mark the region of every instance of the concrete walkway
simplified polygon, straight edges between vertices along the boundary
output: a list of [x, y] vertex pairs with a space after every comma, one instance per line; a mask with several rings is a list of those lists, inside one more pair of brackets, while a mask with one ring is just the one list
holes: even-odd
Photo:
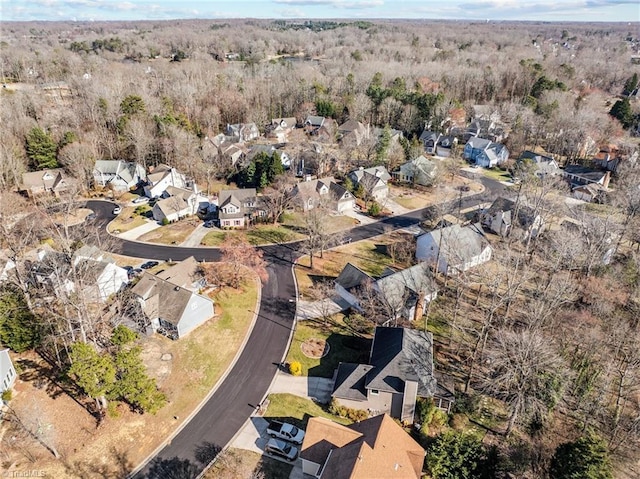
[[155, 221], [149, 220], [144, 224], [131, 230], [118, 234], [117, 236], [122, 239], [129, 240], [135, 240], [141, 236], [146, 233], [154, 230], [161, 227], [162, 225]]
[[206, 234], [211, 231], [215, 231], [215, 228], [205, 228], [201, 222], [185, 241], [180, 244], [180, 246], [185, 247], [196, 247], [200, 246], [200, 243]]

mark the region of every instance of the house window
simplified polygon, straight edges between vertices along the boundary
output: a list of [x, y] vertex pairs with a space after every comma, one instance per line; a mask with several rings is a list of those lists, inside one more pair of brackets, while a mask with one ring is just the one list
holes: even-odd
[[371, 389], [370, 392], [370, 394], [375, 396], [379, 395], [379, 390], [373, 389]]
[[240, 220], [234, 220], [234, 226], [240, 226]]

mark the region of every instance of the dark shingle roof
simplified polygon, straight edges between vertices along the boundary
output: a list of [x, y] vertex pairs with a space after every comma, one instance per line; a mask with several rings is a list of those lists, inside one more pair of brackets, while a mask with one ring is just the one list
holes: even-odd
[[373, 278], [355, 266], [350, 263], [347, 263], [342, 271], [335, 281], [338, 284], [348, 291], [353, 288], [356, 288], [364, 284], [369, 281], [373, 281]]
[[349, 363], [340, 363], [337, 372], [334, 389], [333, 396], [346, 399], [366, 401], [367, 397], [365, 386], [366, 376], [374, 366], [369, 365]]

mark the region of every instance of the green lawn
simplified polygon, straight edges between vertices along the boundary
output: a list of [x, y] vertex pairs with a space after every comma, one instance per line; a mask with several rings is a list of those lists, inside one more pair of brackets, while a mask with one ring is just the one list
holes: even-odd
[[215, 230], [207, 233], [202, 239], [200, 243], [201, 245], [214, 247], [222, 245], [227, 236], [228, 232]]
[[281, 394], [271, 394], [268, 396], [269, 404], [264, 416], [266, 418], [285, 420], [305, 430], [309, 417], [323, 417], [345, 425], [353, 423], [347, 418], [342, 418], [331, 414], [321, 406], [310, 400], [290, 394], [283, 393]]
[[[286, 362], [299, 361], [302, 366], [302, 375], [306, 376], [331, 377], [340, 362], [367, 362], [370, 348], [370, 341], [353, 335], [350, 329], [344, 324], [342, 315], [335, 315], [328, 325], [324, 326], [322, 320], [312, 320], [298, 321], [291, 346], [287, 355]], [[302, 352], [301, 345], [307, 340], [313, 338], [323, 339], [328, 342], [330, 348], [328, 354], [324, 357], [319, 359], [309, 358]]]
[[147, 222], [146, 218], [138, 215], [134, 213], [135, 207], [124, 207], [119, 215], [109, 224], [108, 228], [110, 232], [114, 232], [117, 230], [122, 233], [143, 225]]
[[259, 225], [247, 230], [232, 231], [232, 230], [225, 231], [215, 230], [207, 233], [201, 241], [201, 245], [212, 246], [219, 246], [223, 244], [228, 237], [240, 235], [245, 236], [249, 243], [256, 246], [268, 244], [289, 242], [301, 239], [305, 236], [296, 232], [285, 226], [263, 225]]
[[512, 178], [510, 173], [508, 171], [497, 168], [490, 169], [482, 169], [483, 175], [491, 179], [498, 181], [511, 181]]

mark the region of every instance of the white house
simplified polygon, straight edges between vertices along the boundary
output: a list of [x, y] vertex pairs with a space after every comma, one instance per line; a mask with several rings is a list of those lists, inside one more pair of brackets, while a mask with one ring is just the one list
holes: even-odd
[[366, 168], [366, 169], [362, 167], [349, 173], [348, 176], [355, 187], [361, 185], [368, 196], [379, 202], [383, 201], [387, 198], [389, 189], [387, 184], [391, 177], [387, 170], [384, 166], [374, 166], [376, 167]]
[[432, 185], [437, 175], [437, 167], [436, 162], [428, 159], [421, 155], [416, 158], [400, 166], [398, 170], [394, 171], [392, 174], [395, 180], [399, 182], [406, 183], [416, 184], [424, 186], [428, 186]]
[[94, 167], [93, 173], [94, 183], [99, 186], [104, 187], [109, 186], [118, 191], [127, 191], [135, 187], [141, 181], [145, 179], [146, 173], [143, 166], [134, 162], [126, 162], [122, 160], [97, 160]]
[[143, 313], [151, 325], [152, 329], [173, 339], [180, 339], [215, 315], [214, 302], [209, 298], [194, 292], [173, 282], [145, 272], [132, 290], [137, 298]]
[[175, 168], [162, 164], [160, 164], [153, 169], [147, 176], [147, 184], [144, 188], [145, 195], [150, 198], [156, 198], [161, 197], [168, 187], [171, 186], [179, 188], [185, 188], [187, 185], [185, 176], [177, 171]]
[[168, 186], [163, 194], [164, 198], [156, 202], [152, 209], [152, 213], [154, 220], [161, 222], [165, 219], [169, 222], [174, 222], [184, 217], [196, 214], [198, 210], [201, 200], [206, 203], [206, 199], [198, 194], [197, 189], [195, 190]]
[[492, 249], [483, 233], [480, 225], [474, 224], [463, 227], [455, 224], [444, 228], [436, 229], [418, 237], [416, 248], [416, 258], [430, 263], [437, 263], [437, 270], [445, 274], [453, 274], [470, 269], [491, 259]]
[[0, 351], [0, 394], [12, 388], [16, 380], [17, 376], [16, 372], [11, 359], [9, 355], [9, 350], [5, 349]]

